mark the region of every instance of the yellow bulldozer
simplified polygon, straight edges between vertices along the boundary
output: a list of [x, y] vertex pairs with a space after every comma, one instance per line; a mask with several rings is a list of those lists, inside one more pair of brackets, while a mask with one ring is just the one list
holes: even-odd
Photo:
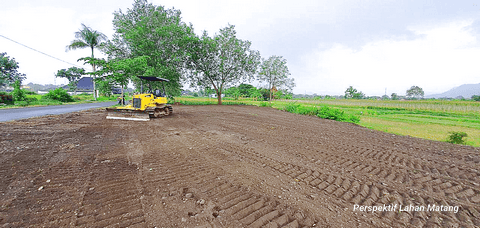
[[111, 108], [105, 108], [108, 114], [106, 118], [109, 119], [120, 119], [127, 120], [144, 121], [148, 121], [152, 118], [156, 118], [172, 114], [173, 110], [172, 106], [167, 103], [167, 99], [165, 91], [164, 82], [168, 82], [169, 80], [161, 78], [156, 77], [138, 76], [140, 79], [152, 82], [159, 81], [157, 82], [162, 82], [163, 92], [159, 90], [152, 91], [151, 86], [148, 93], [143, 93], [143, 82], [142, 85], [142, 92], [133, 96], [132, 100], [130, 101], [128, 105]]

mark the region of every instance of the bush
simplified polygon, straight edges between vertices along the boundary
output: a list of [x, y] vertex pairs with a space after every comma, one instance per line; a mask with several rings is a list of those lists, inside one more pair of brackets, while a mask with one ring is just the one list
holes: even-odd
[[29, 102], [28, 103], [36, 102], [39, 100], [35, 97], [27, 97], [25, 101]]
[[58, 88], [54, 90], [50, 90], [46, 95], [42, 96], [42, 100], [54, 100], [64, 102], [73, 102], [74, 100], [67, 92], [67, 91], [61, 88]]
[[267, 102], [261, 102], [259, 105], [259, 107], [272, 107], [273, 105], [271, 103]]
[[21, 84], [19, 80], [16, 80], [14, 84], [14, 89], [11, 94], [13, 97], [14, 101], [25, 101], [26, 99], [26, 95], [25, 90], [21, 89], [20, 88]]
[[28, 90], [22, 89], [25, 93], [27, 95], [38, 95], [36, 92]]
[[24, 107], [29, 105], [29, 102], [27, 101], [18, 101], [14, 103], [16, 104], [16, 105]]
[[360, 118], [358, 116], [345, 114], [345, 112], [339, 109], [331, 108], [327, 106], [318, 107], [312, 106], [303, 106], [299, 104], [293, 103], [288, 103], [284, 108], [285, 111], [298, 114], [314, 116], [325, 119], [329, 119], [343, 122], [347, 122], [356, 123], [360, 122]]
[[465, 144], [464, 139], [464, 137], [468, 137], [468, 135], [464, 132], [449, 132], [449, 135], [447, 139], [447, 142], [455, 144]]
[[0, 92], [0, 103], [3, 103], [7, 105], [12, 105], [14, 104], [13, 97], [12, 95], [9, 95], [5, 92]]

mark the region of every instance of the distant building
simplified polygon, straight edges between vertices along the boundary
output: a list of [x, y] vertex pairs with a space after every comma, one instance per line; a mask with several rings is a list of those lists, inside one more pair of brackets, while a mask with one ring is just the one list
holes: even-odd
[[[84, 93], [93, 94], [93, 81], [91, 77], [84, 77], [80, 79], [77, 84], [77, 88], [75, 92], [68, 92], [73, 94]], [[68, 85], [66, 85], [62, 87], [63, 89], [68, 90], [70, 89]]]
[[[76, 94], [80, 93], [84, 93], [93, 94], [93, 79], [90, 77], [83, 77], [78, 81], [77, 86], [77, 88], [75, 92], [68, 92], [71, 93], [76, 93]], [[121, 89], [116, 87], [115, 87], [113, 88], [112, 89], [112, 93], [115, 94], [121, 94]], [[69, 90], [69, 88], [67, 84], [66, 86], [62, 87], [64, 89]]]

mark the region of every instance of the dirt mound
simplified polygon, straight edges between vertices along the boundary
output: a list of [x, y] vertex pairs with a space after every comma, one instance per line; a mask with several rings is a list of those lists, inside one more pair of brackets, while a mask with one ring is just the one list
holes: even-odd
[[480, 151], [474, 148], [393, 135], [363, 128], [355, 125], [288, 113], [265, 107], [241, 106], [176, 106], [174, 115], [146, 122], [107, 120], [104, 110], [93, 110], [68, 114], [1, 123], [0, 160], [0, 226], [5, 227], [57, 227], [68, 226], [91, 227], [296, 227], [431, 227], [480, 227]]

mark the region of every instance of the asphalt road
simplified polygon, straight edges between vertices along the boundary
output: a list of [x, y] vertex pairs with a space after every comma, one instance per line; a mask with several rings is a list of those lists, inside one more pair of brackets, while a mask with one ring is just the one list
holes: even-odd
[[95, 108], [108, 107], [116, 104], [118, 102], [114, 101], [112, 102], [89, 103], [81, 104], [62, 105], [39, 107], [18, 108], [10, 109], [0, 109], [0, 122], [22, 119], [47, 115], [54, 115], [66, 113], [79, 111], [87, 109]]

